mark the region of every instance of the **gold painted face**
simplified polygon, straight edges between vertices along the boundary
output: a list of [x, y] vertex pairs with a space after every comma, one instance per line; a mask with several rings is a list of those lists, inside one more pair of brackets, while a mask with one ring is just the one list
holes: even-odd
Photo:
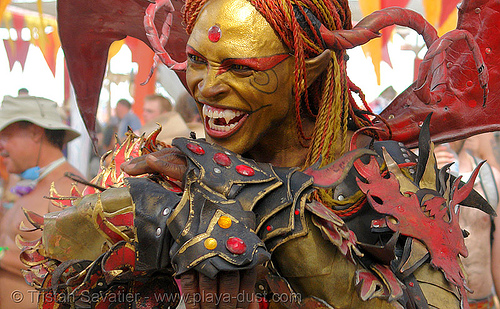
[[190, 90], [196, 100], [204, 121], [207, 139], [240, 154], [247, 152], [259, 144], [266, 135], [280, 136], [295, 134], [295, 120], [292, 94], [294, 59], [262, 15], [247, 0], [210, 0], [199, 15], [188, 42], [187, 51], [188, 56], [187, 83]]

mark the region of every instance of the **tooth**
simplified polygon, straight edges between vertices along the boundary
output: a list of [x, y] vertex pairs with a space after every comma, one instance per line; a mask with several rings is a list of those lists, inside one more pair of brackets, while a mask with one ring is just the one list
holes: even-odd
[[209, 116], [208, 123], [210, 129], [214, 129], [214, 119], [210, 117]]
[[229, 128], [230, 130], [235, 129], [233, 128], [237, 125], [234, 123], [232, 124], [230, 124]]
[[207, 117], [208, 115], [208, 109], [207, 105], [203, 105], [202, 114], [203, 114], [203, 118]]
[[226, 110], [224, 113], [224, 118], [226, 122], [226, 124], [229, 124], [229, 121], [234, 118], [235, 118], [235, 112], [232, 110]]

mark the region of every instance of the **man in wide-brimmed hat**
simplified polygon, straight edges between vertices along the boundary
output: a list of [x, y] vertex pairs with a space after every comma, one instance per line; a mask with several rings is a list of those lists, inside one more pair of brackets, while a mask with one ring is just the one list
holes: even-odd
[[0, 308], [36, 308], [37, 293], [25, 283], [21, 273], [22, 264], [19, 259], [20, 251], [16, 245], [15, 241], [17, 233], [27, 240], [35, 240], [42, 234], [35, 232], [26, 233], [19, 230], [21, 221], [27, 222], [22, 209], [30, 210], [40, 214], [58, 210], [54, 205], [43, 196], [48, 196], [52, 182], [62, 195], [69, 195], [73, 181], [63, 175], [67, 172], [80, 175], [78, 171], [66, 161], [62, 151], [63, 145], [81, 135], [65, 124], [61, 117], [56, 103], [48, 99], [30, 96], [16, 97], [5, 96], [0, 109], [0, 152], [9, 173], [21, 175], [21, 181], [14, 186], [13, 191], [20, 197], [13, 206], [6, 211], [0, 222], [0, 258]]

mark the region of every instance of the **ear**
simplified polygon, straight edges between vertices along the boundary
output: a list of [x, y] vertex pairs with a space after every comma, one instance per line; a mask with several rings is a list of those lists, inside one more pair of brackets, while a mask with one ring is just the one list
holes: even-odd
[[39, 141], [44, 137], [45, 133], [44, 128], [40, 127], [36, 125], [32, 124], [30, 127], [30, 131], [34, 140], [38, 142]]
[[306, 59], [306, 72], [307, 88], [325, 71], [328, 66], [329, 61], [332, 59], [332, 52], [328, 49], [319, 55], [313, 58]]

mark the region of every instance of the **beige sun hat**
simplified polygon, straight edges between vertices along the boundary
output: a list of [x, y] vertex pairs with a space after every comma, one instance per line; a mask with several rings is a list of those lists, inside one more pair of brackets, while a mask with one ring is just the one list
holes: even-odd
[[66, 131], [64, 142], [66, 143], [81, 135], [81, 134], [64, 123], [58, 110], [57, 102], [44, 98], [32, 96], [21, 96], [19, 97], [5, 96], [0, 109], [0, 131], [1, 131], [11, 124], [21, 121], [27, 121], [46, 129], [53, 130], [61, 130]]

